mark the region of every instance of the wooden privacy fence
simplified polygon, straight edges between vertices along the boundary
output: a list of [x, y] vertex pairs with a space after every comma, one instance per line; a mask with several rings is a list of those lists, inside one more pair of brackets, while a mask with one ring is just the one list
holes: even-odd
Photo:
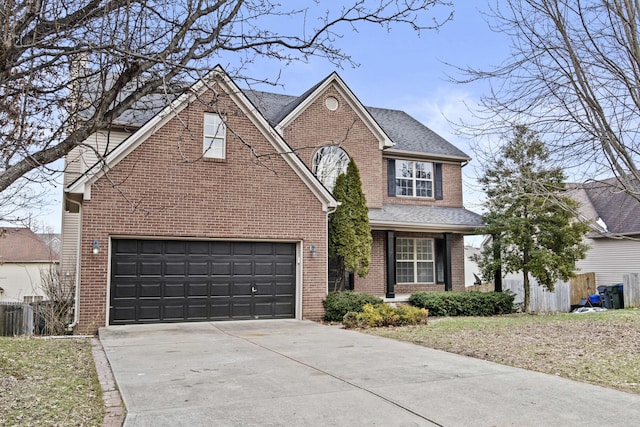
[[580, 303], [581, 299], [588, 297], [590, 295], [597, 293], [596, 284], [596, 277], [594, 272], [589, 273], [579, 274], [575, 277], [570, 279], [570, 305], [576, 305]]
[[623, 274], [623, 288], [624, 304], [625, 308], [640, 308], [640, 273], [631, 273], [629, 274]]
[[33, 333], [34, 329], [34, 313], [33, 308], [30, 304], [25, 303], [0, 302], [0, 336], [28, 335]]
[[[568, 282], [560, 282], [556, 283], [554, 292], [549, 292], [543, 287], [538, 285], [537, 281], [531, 277], [530, 282], [530, 311], [537, 313], [546, 313], [569, 312], [571, 307], [570, 290], [572, 285]], [[503, 290], [509, 290], [516, 294], [514, 303], [524, 303], [524, 281], [521, 279], [503, 279]]]

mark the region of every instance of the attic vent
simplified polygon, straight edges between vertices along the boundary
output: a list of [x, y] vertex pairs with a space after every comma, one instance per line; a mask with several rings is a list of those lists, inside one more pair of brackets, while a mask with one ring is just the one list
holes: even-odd
[[339, 105], [338, 100], [334, 97], [329, 97], [325, 99], [325, 105], [327, 109], [331, 111], [335, 111], [337, 110]]

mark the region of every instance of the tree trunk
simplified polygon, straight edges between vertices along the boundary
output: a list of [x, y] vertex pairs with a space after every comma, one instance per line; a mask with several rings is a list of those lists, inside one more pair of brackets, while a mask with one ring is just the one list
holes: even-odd
[[523, 283], [524, 289], [524, 311], [525, 313], [529, 313], [530, 309], [530, 285], [528, 271], [525, 267], [523, 270], [524, 279]]
[[333, 291], [343, 291], [345, 283], [345, 266], [343, 257], [338, 257], [336, 269], [336, 277], [334, 282]]

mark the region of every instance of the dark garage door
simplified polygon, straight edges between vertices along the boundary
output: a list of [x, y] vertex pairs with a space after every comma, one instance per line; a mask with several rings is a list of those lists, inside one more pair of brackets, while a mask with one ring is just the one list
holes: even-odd
[[290, 243], [148, 240], [114, 239], [112, 243], [110, 309], [110, 324], [148, 323], [267, 318], [292, 318], [295, 314], [295, 244]]

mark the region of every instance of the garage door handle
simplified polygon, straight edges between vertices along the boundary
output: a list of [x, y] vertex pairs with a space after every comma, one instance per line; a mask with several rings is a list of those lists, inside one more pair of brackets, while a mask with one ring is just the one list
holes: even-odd
[[257, 292], [257, 289], [254, 287], [252, 287], [252, 292], [255, 293]]

